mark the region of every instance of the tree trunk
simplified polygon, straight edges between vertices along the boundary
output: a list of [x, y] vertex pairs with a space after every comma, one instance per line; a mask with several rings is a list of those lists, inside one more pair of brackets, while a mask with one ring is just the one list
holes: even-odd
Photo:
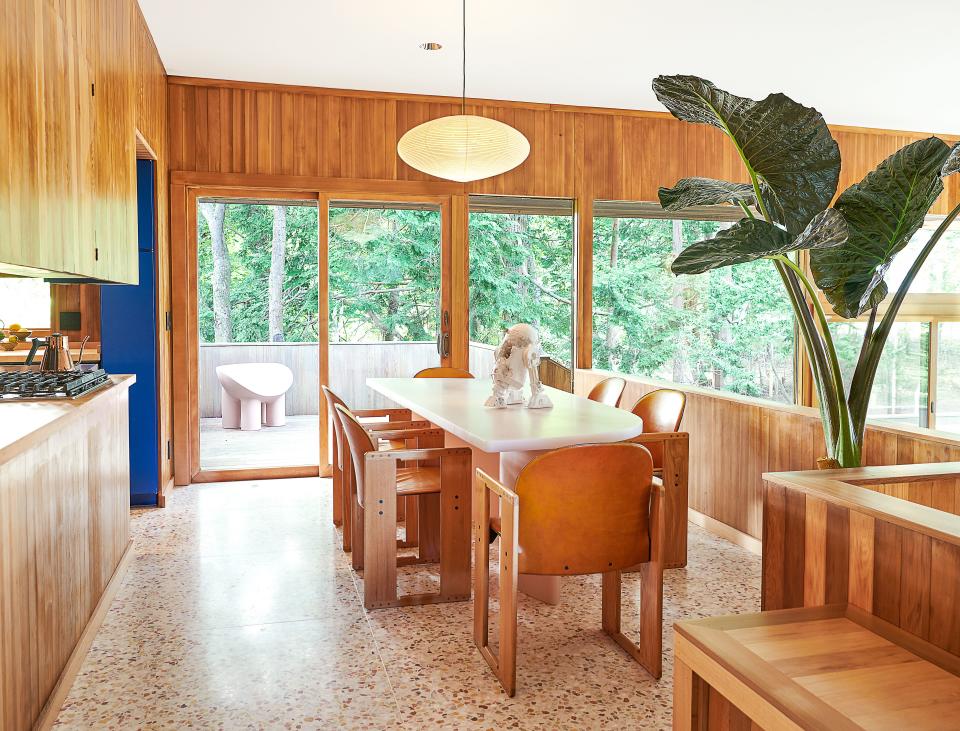
[[224, 239], [225, 204], [204, 202], [199, 204], [199, 209], [207, 222], [211, 236], [213, 267], [213, 306], [215, 342], [232, 342], [232, 330], [230, 294], [231, 267], [229, 254]]
[[[685, 333], [681, 330], [677, 338], [673, 361], [673, 369], [672, 380], [676, 383], [684, 383], [687, 370], [687, 359], [685, 337]], [[682, 220], [673, 220], [672, 235], [672, 254], [675, 259], [683, 250]], [[675, 312], [682, 310], [684, 305], [683, 291], [684, 287], [681, 278], [674, 276], [673, 281], [672, 306]]]
[[273, 206], [273, 224], [271, 261], [268, 290], [269, 302], [269, 332], [268, 341], [273, 342], [280, 342], [284, 341], [283, 320], [283, 286], [285, 275], [286, 212], [286, 206]]
[[[720, 328], [718, 333], [716, 343], [721, 344], [728, 345], [733, 342], [732, 326], [729, 319], [725, 319], [724, 323]], [[723, 389], [727, 382], [726, 377], [726, 372], [720, 367], [715, 366], [714, 375], [714, 387], [718, 389]], [[723, 269], [722, 277], [732, 286], [733, 282], [732, 272], [729, 267]], [[721, 349], [715, 348], [715, 350], [721, 350], [721, 352], [729, 352], [727, 348]]]

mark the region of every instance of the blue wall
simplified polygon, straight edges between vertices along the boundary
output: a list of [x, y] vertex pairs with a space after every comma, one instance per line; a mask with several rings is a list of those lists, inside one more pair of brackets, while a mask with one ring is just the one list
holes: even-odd
[[155, 163], [151, 160], [137, 160], [138, 212], [139, 285], [105, 286], [101, 287], [101, 329], [102, 365], [109, 373], [136, 374], [136, 382], [130, 391], [130, 435], [131, 505], [156, 505], [159, 488], [158, 416], [159, 406], [156, 338], [157, 332], [155, 243]]

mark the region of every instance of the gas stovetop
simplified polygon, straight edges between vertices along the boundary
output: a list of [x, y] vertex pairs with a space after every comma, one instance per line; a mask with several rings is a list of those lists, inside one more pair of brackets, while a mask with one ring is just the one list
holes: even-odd
[[47, 399], [53, 398], [70, 399], [79, 397], [107, 383], [108, 375], [103, 369], [99, 368], [94, 370], [84, 371], [77, 370], [61, 372], [20, 371], [0, 372], [0, 400]]

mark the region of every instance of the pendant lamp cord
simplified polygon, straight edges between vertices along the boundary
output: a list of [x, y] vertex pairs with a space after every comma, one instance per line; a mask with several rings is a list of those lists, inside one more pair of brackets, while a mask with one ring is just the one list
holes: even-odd
[[462, 5], [462, 89], [461, 114], [465, 116], [465, 95], [466, 73], [466, 0], [463, 0]]

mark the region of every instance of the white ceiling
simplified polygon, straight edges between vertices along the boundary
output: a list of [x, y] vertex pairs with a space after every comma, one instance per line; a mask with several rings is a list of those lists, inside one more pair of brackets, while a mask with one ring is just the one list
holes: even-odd
[[[758, 98], [777, 90], [820, 110], [831, 123], [960, 134], [957, 30], [960, 26], [960, 0], [689, 0], [652, 2], [641, 0], [467, 0], [467, 95], [476, 97], [636, 109], [661, 109], [649, 86], [657, 74], [687, 73], [702, 76], [735, 93]], [[169, 74], [355, 89], [451, 95], [460, 95], [461, 7], [457, 0], [139, 0]], [[418, 49], [423, 41], [438, 41], [445, 47], [437, 53]]]

